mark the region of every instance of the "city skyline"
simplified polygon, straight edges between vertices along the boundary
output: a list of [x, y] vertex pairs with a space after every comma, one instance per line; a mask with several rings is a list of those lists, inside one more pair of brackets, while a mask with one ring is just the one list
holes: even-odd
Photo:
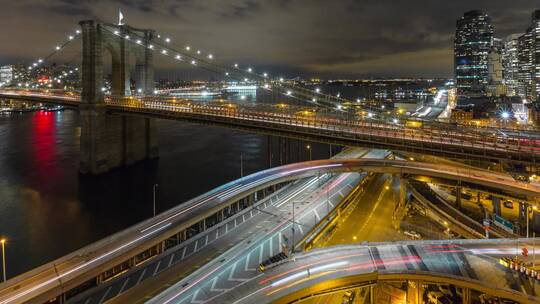
[[[14, 46], [5, 45], [0, 54], [0, 63], [29, 60], [49, 51], [52, 41], [58, 40], [80, 20], [97, 17], [108, 22], [114, 22], [119, 7], [123, 10], [127, 23], [139, 27], [151, 27], [182, 41], [176, 41], [179, 45], [188, 44], [212, 52], [223, 62], [237, 61], [291, 76], [350, 77], [403, 77], [407, 76], [428, 77], [453, 77], [453, 41], [456, 20], [466, 11], [473, 9], [481, 9], [491, 17], [496, 37], [502, 38], [513, 33], [522, 33], [530, 21], [530, 15], [536, 7], [534, 1], [522, 1], [509, 3], [505, 1], [454, 1], [450, 3], [432, 3], [428, 1], [410, 1], [406, 3], [393, 3], [386, 1], [356, 3], [348, 0], [331, 3], [319, 2], [315, 5], [296, 1], [235, 1], [226, 5], [218, 5], [212, 1], [186, 1], [180, 4], [170, 1], [112, 3], [108, 1], [95, 1], [90, 4], [81, 4], [75, 1], [55, 1], [29, 6], [33, 1], [6, 3], [7, 8], [0, 13], [1, 27], [14, 29], [0, 33], [0, 41], [12, 40]], [[36, 47], [20, 50], [15, 47], [25, 40], [31, 40]], [[37, 17], [22, 21], [20, 17], [30, 11], [39, 10]]]

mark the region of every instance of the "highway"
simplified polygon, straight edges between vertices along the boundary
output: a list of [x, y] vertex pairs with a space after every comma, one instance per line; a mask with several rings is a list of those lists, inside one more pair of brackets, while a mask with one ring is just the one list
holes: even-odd
[[[169, 288], [150, 302], [163, 303], [195, 303], [208, 300], [218, 295], [224, 290], [229, 289], [243, 282], [257, 274], [258, 265], [266, 259], [283, 251], [291, 253], [293, 244], [297, 244], [310, 230], [344, 198], [365, 175], [356, 173], [345, 173], [337, 175], [327, 183], [309, 191], [304, 191], [292, 200], [281, 201], [266, 210], [268, 218], [259, 220], [259, 231], [251, 236], [248, 240], [239, 244], [216, 258], [211, 262]], [[384, 157], [388, 154], [383, 151], [367, 152], [363, 157]], [[293, 221], [294, 223], [294, 236], [293, 233]], [[277, 221], [271, 219], [277, 217]], [[293, 206], [295, 215], [293, 215]]]
[[[531, 240], [506, 240], [472, 240], [403, 242], [340, 246], [314, 250], [296, 255], [294, 259], [266, 271], [206, 303], [265, 303], [280, 300], [285, 303], [291, 302], [298, 298], [324, 292], [324, 290], [340, 287], [355, 286], [360, 283], [392, 281], [411, 279], [455, 285], [470, 288], [523, 303], [538, 303], [540, 298], [534, 296], [533, 288], [540, 287], [537, 281], [524, 280], [513, 271], [499, 264], [499, 258], [517, 255], [523, 246], [532, 249]], [[536, 250], [540, 249], [537, 244]]]

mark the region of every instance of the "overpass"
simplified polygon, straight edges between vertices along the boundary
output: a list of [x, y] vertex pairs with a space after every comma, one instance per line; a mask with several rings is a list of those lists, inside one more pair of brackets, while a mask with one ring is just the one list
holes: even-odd
[[[429, 284], [447, 284], [462, 288], [462, 298], [454, 303], [471, 303], [471, 293], [476, 291], [520, 303], [538, 303], [540, 299], [535, 290], [540, 286], [537, 280], [525, 278], [515, 272], [499, 264], [499, 258], [520, 254], [521, 247], [533, 248], [532, 239], [503, 239], [501, 240], [452, 240], [403, 242], [350, 245], [325, 248], [297, 254], [292, 258], [216, 296], [200, 303], [293, 303], [312, 298], [316, 299], [324, 294], [366, 286], [372, 290], [376, 284], [386, 282], [415, 282], [408, 285], [408, 303], [423, 303], [422, 298], [424, 287]], [[189, 299], [178, 297], [179, 287], [174, 286], [148, 303], [190, 303]], [[374, 293], [369, 303], [378, 303]]]
[[[366, 158], [360, 159], [334, 159], [299, 163], [270, 169], [250, 175], [222, 186], [132, 227], [47, 264], [0, 284], [0, 303], [39, 302], [75, 294], [103, 283], [103, 281], [119, 276], [130, 269], [146, 267], [159, 259], [170, 256], [171, 252], [189, 243], [192, 251], [208, 243], [208, 238], [202, 232], [223, 229], [232, 219], [234, 225], [244, 222], [248, 218], [261, 212], [259, 204], [269, 205], [265, 198], [293, 180], [339, 172], [371, 172], [435, 176], [441, 178], [461, 180], [523, 194], [534, 200], [540, 195], [540, 185], [517, 182], [509, 176], [497, 173], [471, 170], [444, 165], [435, 165], [426, 163]], [[197, 284], [192, 283], [189, 288], [196, 288]], [[214, 239], [218, 238], [219, 232], [215, 232]]]
[[[275, 105], [260, 104], [255, 106], [239, 105], [225, 102], [220, 104], [203, 104], [184, 99], [156, 97], [121, 97], [107, 96], [104, 103], [106, 112], [132, 116], [160, 118], [211, 124], [260, 133], [340, 145], [387, 149], [395, 151], [409, 152], [472, 160], [522, 163], [530, 166], [531, 171], [535, 171], [540, 159], [540, 136], [531, 132], [517, 132], [486, 128], [457, 128], [449, 124], [433, 123], [423, 123], [418, 127], [402, 122], [387, 122], [382, 120], [364, 119], [351, 114], [319, 111], [299, 111], [281, 108]], [[0, 98], [7, 98], [77, 107], [82, 105], [79, 96], [72, 93], [68, 94], [26, 91], [0, 90]]]

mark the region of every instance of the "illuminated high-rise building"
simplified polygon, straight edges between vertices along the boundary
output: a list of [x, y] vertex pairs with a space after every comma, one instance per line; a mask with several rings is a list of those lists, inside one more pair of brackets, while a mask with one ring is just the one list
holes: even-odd
[[465, 13], [464, 16], [457, 20], [457, 24], [455, 38], [454, 59], [456, 84], [459, 96], [466, 96], [483, 94], [485, 87], [489, 82], [488, 57], [490, 51], [493, 44], [493, 30], [490, 17], [486, 14], [479, 10], [474, 10]]
[[502, 57], [503, 71], [503, 82], [507, 89], [510, 96], [518, 95], [520, 90], [519, 81], [518, 74], [519, 76], [519, 66], [518, 45], [518, 41], [521, 34], [512, 34], [505, 39], [503, 43], [503, 47], [501, 53]]

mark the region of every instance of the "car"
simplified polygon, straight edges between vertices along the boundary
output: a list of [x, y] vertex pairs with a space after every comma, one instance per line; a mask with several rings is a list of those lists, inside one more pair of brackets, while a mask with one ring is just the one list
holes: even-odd
[[417, 232], [410, 230], [412, 231], [405, 231], [404, 234], [409, 237], [413, 239], [420, 239], [423, 237], [418, 233]]
[[350, 290], [345, 292], [342, 298], [342, 304], [350, 304], [354, 303], [354, 300], [356, 295], [357, 294], [353, 291]]
[[505, 201], [503, 204], [505, 208], [512, 209], [513, 209], [513, 203], [510, 201]]

